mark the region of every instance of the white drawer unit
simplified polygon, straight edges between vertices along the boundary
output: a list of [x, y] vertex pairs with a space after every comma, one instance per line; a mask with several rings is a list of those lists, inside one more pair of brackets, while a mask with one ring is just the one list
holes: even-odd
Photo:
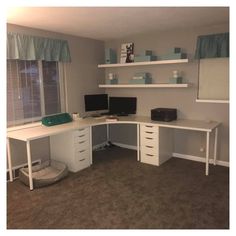
[[78, 130], [77, 130], [73, 132], [74, 134], [74, 142], [77, 143], [87, 140], [89, 140], [89, 128], [83, 128]]
[[80, 151], [84, 150], [88, 150], [89, 148], [89, 140], [84, 140], [80, 141], [74, 144], [75, 151], [76, 150]]
[[[162, 164], [164, 162], [171, 158], [173, 149], [173, 130], [166, 128], [164, 129], [156, 125], [146, 124], [141, 124], [140, 127], [140, 144], [141, 162], [149, 164], [158, 166]], [[161, 135], [161, 139], [159, 138]]]
[[90, 159], [88, 158], [89, 154], [89, 150], [79, 150], [81, 151], [76, 151], [75, 154], [75, 161], [76, 171], [78, 171], [88, 167], [89, 165], [90, 167]]
[[74, 131], [70, 131], [65, 133], [53, 136], [50, 137], [50, 147], [51, 159], [57, 160], [67, 164], [69, 171], [76, 172], [90, 166], [91, 162], [91, 154], [90, 150], [91, 146], [90, 141], [90, 132], [89, 127], [85, 128], [82, 128]]

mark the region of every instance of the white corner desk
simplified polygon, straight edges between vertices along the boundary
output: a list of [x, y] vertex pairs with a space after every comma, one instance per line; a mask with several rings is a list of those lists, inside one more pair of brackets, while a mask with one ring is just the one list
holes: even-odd
[[[71, 131], [73, 132], [82, 129], [87, 128], [89, 135], [88, 141], [89, 149], [88, 153], [90, 166], [92, 163], [92, 126], [115, 124], [133, 124], [137, 125], [137, 160], [143, 162], [159, 166], [163, 162], [172, 157], [171, 156], [158, 159], [162, 154], [156, 149], [160, 149], [158, 145], [163, 145], [168, 149], [168, 133], [166, 137], [165, 131], [168, 130], [179, 129], [199, 131], [207, 133], [206, 134], [205, 176], [209, 174], [209, 153], [210, 133], [214, 130], [214, 165], [216, 164], [217, 152], [218, 128], [220, 124], [219, 122], [211, 121], [211, 122], [192, 120], [179, 120], [168, 122], [151, 121], [150, 117], [140, 116], [128, 116], [126, 117], [119, 117], [117, 121], [111, 121], [107, 122], [105, 118], [96, 119], [94, 118], [87, 118], [64, 124], [48, 127], [41, 125], [35, 127], [12, 131], [7, 131], [7, 148], [9, 172], [11, 182], [13, 181], [11, 151], [10, 145], [11, 139], [21, 140], [26, 142], [27, 158], [29, 173], [29, 182], [30, 190], [33, 190], [32, 167], [30, 143], [31, 141], [45, 137], [55, 137], [61, 134]], [[165, 149], [164, 157], [167, 153]], [[150, 158], [150, 162], [146, 161]]]

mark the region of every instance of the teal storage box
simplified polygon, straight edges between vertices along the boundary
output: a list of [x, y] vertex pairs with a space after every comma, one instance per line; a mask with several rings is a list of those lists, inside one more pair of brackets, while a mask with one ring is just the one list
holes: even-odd
[[139, 55], [149, 56], [152, 56], [152, 50], [144, 50], [144, 52]]
[[106, 84], [118, 84], [118, 79], [114, 78], [116, 79], [109, 80], [111, 79], [106, 79]]
[[174, 84], [182, 84], [182, 77], [179, 77], [175, 78], [173, 77], [169, 79], [169, 83]]
[[161, 60], [169, 60], [182, 59], [186, 59], [187, 58], [187, 54], [185, 53], [170, 53], [172, 54], [167, 54], [163, 56], [161, 56]]
[[106, 64], [110, 64], [117, 63], [117, 57], [116, 53], [113, 49], [109, 48], [105, 49], [105, 62]]
[[131, 79], [130, 82], [132, 84], [151, 84], [152, 82], [152, 78], [147, 77], [149, 78], [137, 79]]
[[57, 125], [70, 122], [72, 121], [72, 119], [69, 113], [62, 113], [58, 114], [44, 117], [42, 119], [42, 124], [46, 126], [50, 126]]
[[181, 53], [181, 48], [177, 47], [173, 47], [175, 48], [170, 48], [172, 49], [168, 50], [169, 54], [172, 54]]
[[134, 77], [145, 77], [143, 78], [147, 77], [151, 77], [151, 74], [147, 72], [138, 72], [136, 73], [135, 73]]
[[150, 61], [154, 61], [158, 58], [156, 56], [150, 55], [152, 56], [148, 55], [149, 56], [144, 55], [146, 56], [135, 56], [134, 61], [135, 62], [141, 62]]

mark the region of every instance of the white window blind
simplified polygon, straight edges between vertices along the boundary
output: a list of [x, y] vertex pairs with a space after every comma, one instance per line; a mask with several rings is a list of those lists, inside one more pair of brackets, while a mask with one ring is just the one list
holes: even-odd
[[204, 59], [200, 59], [199, 70], [199, 82], [198, 99], [207, 100], [229, 100], [229, 58], [208, 58]]
[[62, 86], [63, 86], [63, 79], [60, 73], [58, 62], [34, 61], [12, 60], [7, 60], [7, 121], [8, 127], [29, 123], [40, 120], [42, 116], [64, 112], [64, 98]]

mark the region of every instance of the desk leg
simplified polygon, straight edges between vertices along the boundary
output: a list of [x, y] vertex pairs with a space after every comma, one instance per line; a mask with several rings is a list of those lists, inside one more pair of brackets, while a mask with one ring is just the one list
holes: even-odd
[[213, 162], [215, 166], [216, 164], [217, 154], [217, 150], [218, 136], [218, 128], [215, 129], [215, 133], [214, 148], [214, 162]]
[[140, 126], [141, 125], [137, 124], [137, 161], [140, 161]]
[[29, 182], [30, 190], [33, 190], [33, 186], [32, 171], [32, 165], [31, 156], [30, 145], [30, 141], [28, 141], [26, 142], [27, 152], [28, 167], [29, 175]]
[[106, 125], [107, 137], [107, 144], [110, 140], [110, 135], [109, 128], [109, 124]]
[[9, 172], [10, 182], [13, 182], [13, 178], [12, 165], [11, 155], [10, 144], [10, 138], [7, 138], [7, 154], [8, 162]]
[[89, 149], [90, 155], [90, 165], [94, 164], [93, 163], [93, 150], [92, 135], [92, 128], [90, 125], [89, 130], [89, 144], [90, 142], [89, 146], [90, 145]]
[[210, 132], [207, 132], [206, 139], [206, 164], [205, 175], [208, 175], [209, 173], [209, 142]]

